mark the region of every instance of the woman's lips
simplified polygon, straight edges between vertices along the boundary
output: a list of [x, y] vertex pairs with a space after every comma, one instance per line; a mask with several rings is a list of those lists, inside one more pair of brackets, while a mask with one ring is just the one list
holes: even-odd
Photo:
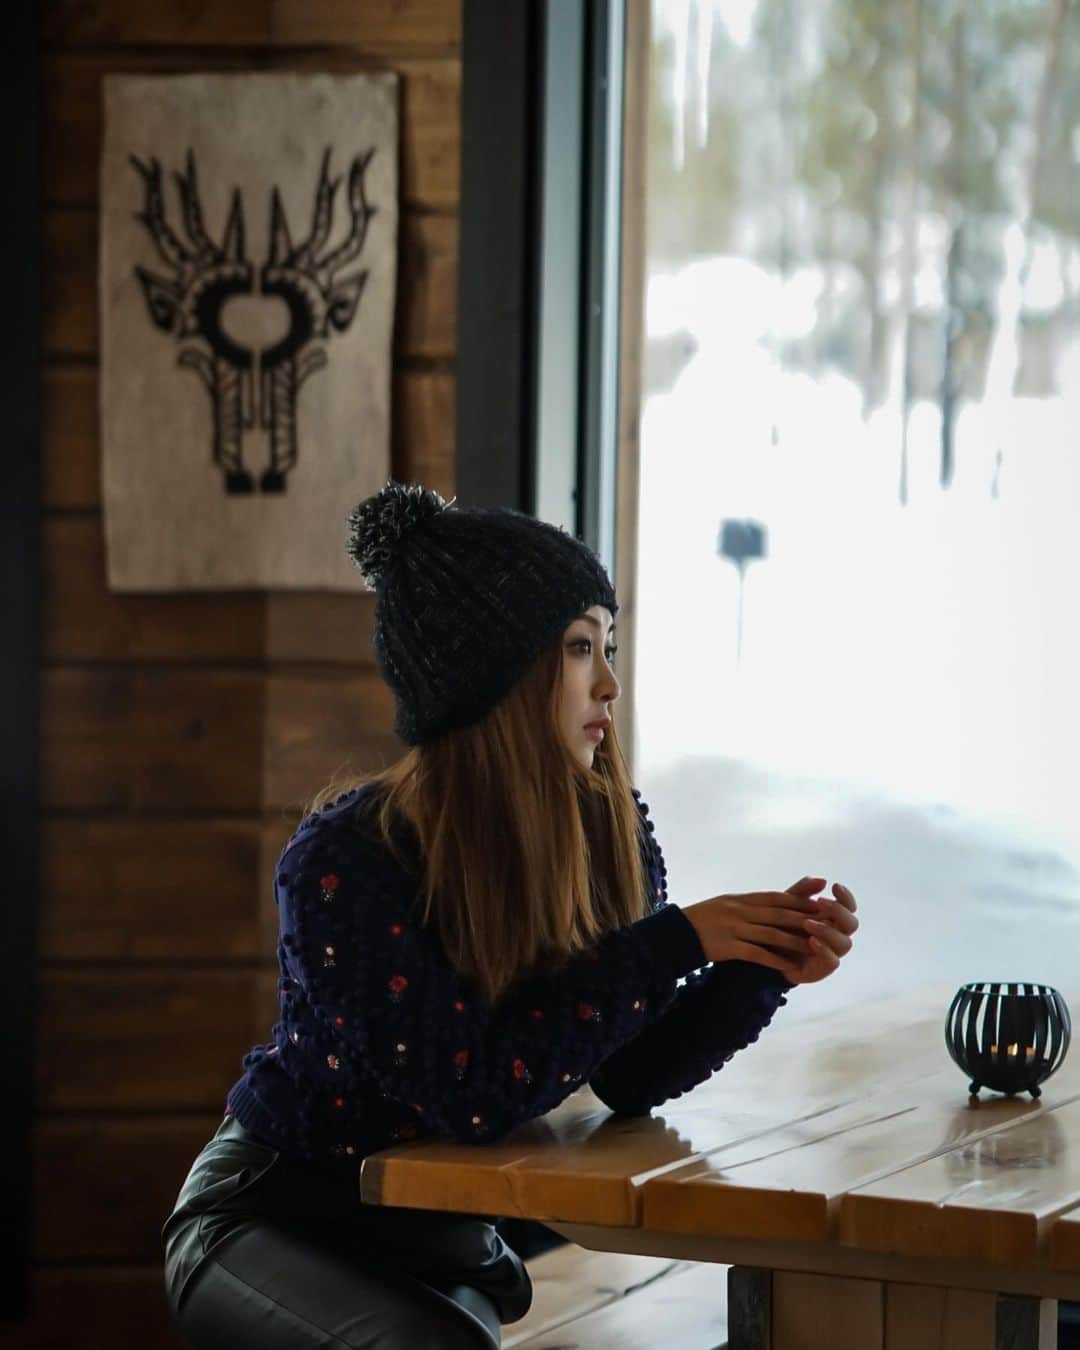
[[602, 725], [590, 725], [585, 727], [586, 733], [598, 743], [603, 741], [605, 733]]

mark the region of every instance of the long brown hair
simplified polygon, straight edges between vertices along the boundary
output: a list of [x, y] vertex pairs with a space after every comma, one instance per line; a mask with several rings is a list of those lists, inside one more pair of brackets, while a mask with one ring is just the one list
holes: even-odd
[[546, 650], [510, 690], [480, 721], [411, 748], [390, 767], [325, 787], [307, 807], [314, 812], [348, 788], [374, 784], [380, 789], [373, 821], [385, 844], [405, 866], [416, 864], [402, 856], [394, 826], [403, 818], [414, 831], [422, 854], [421, 922], [434, 924], [451, 965], [492, 1006], [520, 976], [557, 969], [566, 959], [591, 947], [602, 933], [645, 916], [649, 908], [640, 819], [629, 774], [612, 725], [588, 769], [575, 758], [561, 735], [558, 718], [563, 660], [561, 639]]

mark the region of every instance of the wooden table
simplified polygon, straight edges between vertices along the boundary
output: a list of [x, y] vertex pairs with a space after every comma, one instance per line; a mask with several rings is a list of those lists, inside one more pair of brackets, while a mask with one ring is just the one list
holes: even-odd
[[[730, 1350], [946, 1350], [1054, 1350], [1058, 1299], [1080, 1300], [1080, 1051], [1074, 1046], [1038, 1100], [983, 1091], [974, 1104], [967, 1095], [968, 1077], [951, 1061], [944, 1040], [945, 1016], [958, 983], [924, 985], [901, 997], [787, 1022], [782, 1007], [770, 1027], [708, 1082], [644, 1118], [615, 1117], [585, 1086], [548, 1115], [485, 1147], [422, 1140], [373, 1155], [363, 1164], [361, 1186], [365, 1202], [529, 1218], [542, 1221], [584, 1247], [728, 1264], [728, 1321]], [[1061, 990], [1071, 1010], [1080, 1006], [1080, 990]]]

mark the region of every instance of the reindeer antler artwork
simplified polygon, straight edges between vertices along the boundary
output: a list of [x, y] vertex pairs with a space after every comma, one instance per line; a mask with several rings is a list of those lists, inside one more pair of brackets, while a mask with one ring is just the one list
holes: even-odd
[[[234, 190], [221, 244], [216, 244], [207, 233], [199, 197], [194, 154], [188, 150], [185, 172], [175, 174], [186, 241], [177, 236], [166, 219], [160, 161], [129, 158], [143, 181], [144, 204], [137, 216], [172, 274], [164, 276], [137, 265], [134, 270], [141, 285], [152, 323], [180, 343], [178, 365], [195, 371], [209, 394], [212, 417], [212, 463], [222, 470], [227, 494], [252, 493], [255, 479], [243, 463], [244, 431], [257, 425], [269, 434], [270, 461], [258, 480], [261, 492], [282, 493], [298, 459], [297, 406], [299, 390], [310, 375], [328, 364], [325, 343], [351, 326], [369, 273], [340, 274], [361, 255], [374, 209], [365, 198], [364, 179], [375, 149], [354, 156], [349, 170], [347, 192], [350, 231], [340, 246], [326, 250], [333, 221], [335, 195], [343, 179], [330, 177], [331, 150], [327, 147], [322, 160], [309, 235], [301, 244], [293, 245], [278, 186], [271, 191], [269, 256], [257, 272], [245, 252], [245, 225], [240, 191]], [[283, 338], [262, 349], [242, 344], [225, 329], [223, 311], [232, 297], [257, 294], [279, 297], [284, 303], [290, 320]]]

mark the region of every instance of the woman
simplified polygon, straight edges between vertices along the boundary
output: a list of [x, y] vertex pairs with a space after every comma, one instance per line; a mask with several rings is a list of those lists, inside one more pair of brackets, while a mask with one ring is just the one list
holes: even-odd
[[455, 509], [433, 491], [391, 481], [350, 515], [349, 552], [376, 597], [374, 641], [377, 664], [396, 698], [395, 729], [409, 750], [398, 762], [338, 795], [322, 793], [281, 853], [274, 884], [280, 915], [280, 1017], [269, 1040], [246, 1055], [222, 1123], [195, 1161], [164, 1229], [166, 1289], [181, 1333], [194, 1350], [341, 1346], [380, 1350], [500, 1346], [500, 1325], [523, 1317], [533, 1294], [526, 1268], [487, 1217], [361, 1205], [357, 1176], [364, 1156], [400, 1141], [435, 1136], [482, 1146], [555, 1107], [584, 1082], [617, 1113], [641, 1114], [701, 1082], [760, 1034], [794, 985], [824, 979], [853, 944], [855, 898], [838, 884], [835, 901], [814, 900], [825, 879], [807, 877], [785, 891], [718, 896], [683, 908], [667, 903], [664, 861], [645, 805], [630, 784], [609, 716], [621, 689], [613, 671], [615, 594], [597, 555], [566, 532], [511, 510]]

